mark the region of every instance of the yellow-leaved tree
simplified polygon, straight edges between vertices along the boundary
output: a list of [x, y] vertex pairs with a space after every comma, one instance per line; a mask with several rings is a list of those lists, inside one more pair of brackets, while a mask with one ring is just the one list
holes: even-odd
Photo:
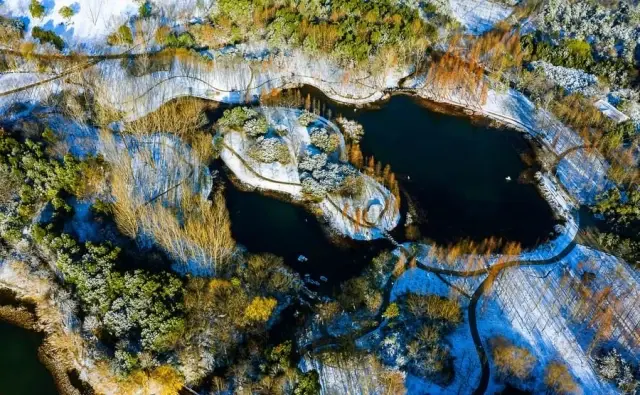
[[264, 297], [255, 297], [250, 303], [245, 310], [244, 316], [246, 321], [249, 323], [256, 323], [265, 322], [268, 320], [277, 304], [277, 302], [274, 298]]

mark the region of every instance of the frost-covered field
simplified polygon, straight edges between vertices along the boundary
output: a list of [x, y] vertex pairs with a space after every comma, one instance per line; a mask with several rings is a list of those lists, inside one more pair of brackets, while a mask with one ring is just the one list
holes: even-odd
[[[640, 336], [638, 330], [640, 323], [640, 311], [637, 304], [640, 294], [638, 275], [623, 262], [612, 256], [578, 245], [566, 258], [550, 267], [529, 267], [509, 269], [502, 274], [494, 286], [491, 297], [496, 299], [504, 315], [512, 326], [518, 338], [525, 341], [542, 363], [556, 359], [564, 360], [586, 393], [612, 393], [611, 388], [600, 380], [595, 372], [592, 352], [599, 341], [610, 341], [618, 344], [636, 355], [640, 349]], [[594, 280], [586, 284], [585, 279], [590, 273], [594, 275]]]
[[[45, 9], [45, 15], [41, 18], [33, 18], [29, 11], [30, 0], [6, 0], [0, 4], [0, 15], [12, 17], [21, 19], [27, 26], [27, 35], [31, 34], [33, 27], [38, 26], [55, 32], [74, 48], [86, 50], [97, 50], [96, 44], [105, 44], [107, 36], [113, 32], [131, 17], [138, 14], [139, 5], [133, 0], [54, 0], [42, 2]], [[68, 20], [60, 16], [60, 9], [68, 5], [75, 11], [75, 15]], [[98, 48], [103, 51], [102, 45]]]
[[514, 11], [511, 7], [487, 0], [449, 0], [451, 11], [454, 16], [467, 30], [473, 34], [481, 34], [489, 30], [498, 22], [508, 17]]

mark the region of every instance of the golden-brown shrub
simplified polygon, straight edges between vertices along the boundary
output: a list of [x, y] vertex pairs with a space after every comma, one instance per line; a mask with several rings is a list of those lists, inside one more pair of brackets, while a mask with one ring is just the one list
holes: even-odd
[[462, 318], [460, 305], [457, 301], [444, 298], [437, 295], [427, 295], [407, 294], [405, 302], [409, 313], [417, 317], [422, 317], [439, 320], [444, 320], [454, 324], [460, 322]]
[[547, 367], [544, 380], [546, 385], [548, 386], [553, 393], [560, 394], [568, 394], [575, 393], [578, 387], [572, 376], [565, 365], [559, 362], [551, 362]]
[[516, 346], [504, 337], [498, 336], [491, 339], [490, 342], [494, 363], [501, 374], [515, 377], [519, 379], [526, 379], [530, 374], [537, 359], [525, 348]]

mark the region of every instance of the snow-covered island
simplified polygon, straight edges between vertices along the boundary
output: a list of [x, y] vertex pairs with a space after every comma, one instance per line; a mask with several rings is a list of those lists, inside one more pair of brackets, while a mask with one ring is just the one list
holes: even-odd
[[303, 110], [265, 107], [257, 109], [238, 107], [228, 111], [219, 123], [219, 132], [221, 136], [221, 157], [227, 166], [242, 183], [250, 187], [283, 193], [295, 201], [308, 203], [317, 209], [335, 232], [359, 240], [370, 240], [384, 237], [385, 233], [396, 227], [400, 220], [399, 206], [394, 195], [383, 185], [372, 177], [364, 174], [348, 162], [344, 137], [336, 125], [325, 119]]

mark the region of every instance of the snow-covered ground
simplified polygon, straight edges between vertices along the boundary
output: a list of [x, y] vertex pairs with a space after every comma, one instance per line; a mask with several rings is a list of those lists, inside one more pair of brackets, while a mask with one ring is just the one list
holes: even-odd
[[470, 33], [479, 35], [489, 30], [498, 22], [505, 19], [513, 12], [513, 8], [499, 3], [488, 0], [449, 0], [450, 9], [453, 15]]
[[[550, 266], [513, 268], [503, 272], [494, 285], [491, 297], [497, 301], [504, 316], [515, 332], [514, 339], [524, 340], [542, 364], [557, 359], [564, 361], [586, 394], [597, 393], [612, 393], [612, 389], [598, 378], [594, 370], [594, 361], [592, 353], [599, 345], [612, 341], [637, 356], [640, 349], [640, 336], [637, 329], [640, 324], [640, 310], [637, 304], [640, 293], [638, 274], [629, 268], [627, 264], [612, 256], [578, 245], [568, 256], [558, 263]], [[610, 329], [604, 318], [597, 318], [601, 308], [613, 309]], [[593, 273], [594, 279], [585, 283], [586, 273]], [[602, 338], [597, 338], [595, 333], [600, 330], [605, 333]], [[509, 333], [503, 329], [501, 333]]]
[[[46, 30], [51, 30], [64, 39], [71, 48], [92, 51], [96, 44], [106, 44], [106, 37], [115, 31], [131, 17], [138, 14], [139, 5], [133, 0], [50, 0], [41, 2], [45, 9], [45, 15], [41, 18], [33, 18], [29, 10], [30, 0], [6, 0], [0, 3], [0, 15], [17, 18], [26, 23], [28, 37], [34, 27], [38, 26]], [[76, 12], [68, 21], [60, 15], [60, 8], [69, 6]]]
[[104, 61], [99, 66], [101, 80], [100, 85], [107, 87], [102, 98], [117, 108], [127, 112], [131, 118], [137, 118], [153, 111], [166, 102], [176, 97], [193, 96], [229, 103], [238, 103], [257, 100], [261, 94], [284, 88], [305, 84], [319, 88], [329, 97], [337, 101], [356, 105], [374, 102], [384, 98], [384, 88], [398, 85], [398, 80], [410, 71], [393, 69], [379, 76], [357, 73], [341, 68], [333, 61], [322, 58], [310, 58], [299, 50], [274, 55], [269, 61], [262, 62], [253, 60], [255, 54], [268, 51], [266, 43], [248, 45], [238, 45], [236, 53], [214, 57], [211, 61], [188, 64], [176, 61], [171, 64], [169, 70], [156, 72], [136, 77], [127, 74], [117, 61]]
[[[334, 229], [347, 229], [342, 232], [357, 240], [367, 240], [378, 239], [386, 237], [382, 230], [390, 231], [396, 227], [400, 220], [400, 212], [396, 205], [396, 199], [385, 187], [369, 176], [363, 175], [365, 182], [362, 197], [356, 200], [349, 196], [344, 196], [337, 194], [332, 194], [320, 204], [327, 220]], [[364, 209], [364, 220], [376, 226], [372, 227], [356, 225], [354, 221], [342, 215], [342, 210], [346, 207], [346, 213], [351, 219], [356, 217], [356, 206]]]
[[[531, 351], [537, 360], [531, 380], [523, 384], [535, 392], [543, 388], [544, 369], [550, 361], [560, 361], [566, 364], [579, 386], [581, 394], [602, 394], [617, 393], [611, 385], [599, 379], [595, 371], [594, 353], [601, 345], [614, 344], [625, 349], [637, 359], [640, 351], [640, 306], [640, 275], [618, 258], [578, 244], [566, 257], [555, 263], [546, 265], [513, 267], [502, 271], [490, 289], [482, 298], [477, 308], [478, 328], [487, 350], [487, 340], [494, 336], [504, 336], [512, 342]], [[407, 377], [406, 386], [409, 394], [436, 393], [448, 394], [467, 393], [474, 389], [479, 379], [479, 362], [469, 331], [467, 322], [448, 337], [455, 359], [456, 377], [453, 383], [445, 388], [412, 376]], [[449, 297], [460, 296], [432, 273], [418, 269], [407, 270], [397, 281], [391, 295], [391, 301], [403, 293], [435, 294]], [[496, 382], [495, 367], [491, 368], [493, 379], [488, 393], [497, 392], [501, 387]], [[453, 282], [455, 276], [444, 276]], [[535, 259], [539, 256], [531, 256], [526, 259]], [[609, 315], [600, 312], [607, 311]]]
[[211, 175], [207, 167], [201, 163], [191, 149], [177, 137], [169, 134], [155, 134], [138, 138], [130, 136], [125, 136], [126, 142], [120, 138], [104, 139], [100, 151], [104, 156], [106, 160], [116, 165], [123, 165], [129, 167], [131, 172], [130, 189], [133, 201], [138, 205], [157, 200], [179, 207], [182, 198], [185, 193], [201, 196], [206, 199], [210, 194], [213, 184]]
[[565, 187], [580, 203], [588, 205], [594, 203], [599, 194], [611, 188], [613, 184], [607, 177], [607, 170], [609, 166], [596, 152], [583, 150], [579, 150], [569, 154], [559, 162], [557, 170], [557, 176], [560, 181]]
[[[261, 189], [280, 192], [288, 194], [294, 199], [298, 199], [302, 198], [302, 188], [300, 182], [299, 175], [296, 163], [283, 164], [278, 162], [268, 163], [261, 163], [249, 157], [248, 152], [250, 145], [246, 138], [242, 134], [242, 132], [232, 131], [227, 131], [224, 136], [224, 141], [228, 148], [224, 148], [221, 152], [221, 157], [225, 164], [234, 174], [237, 178], [245, 184], [253, 187], [257, 187]], [[292, 153], [292, 144], [287, 145]]]
[[[5, 113], [13, 104], [18, 103], [32, 104], [44, 102], [50, 95], [58, 93], [66, 87], [64, 83], [59, 80], [55, 80], [45, 84], [11, 94], [0, 96], [0, 112]], [[0, 74], [0, 93], [8, 92], [51, 78], [51, 74], [31, 72], [25, 72], [13, 73], [9, 72]]]
[[366, 357], [360, 360], [356, 359], [352, 361], [336, 361], [336, 363], [328, 363], [320, 361], [316, 359], [304, 357], [299, 364], [299, 368], [304, 372], [315, 370], [319, 373], [319, 379], [321, 387], [321, 395], [336, 395], [340, 394], [359, 395], [384, 395], [389, 392], [383, 392], [384, 385], [382, 383], [385, 378], [380, 376], [384, 371], [375, 368]]
[[[118, 52], [123, 49], [115, 47], [111, 48], [106, 45], [108, 36], [113, 33], [121, 26], [125, 24], [129, 25], [135, 35], [138, 28], [144, 29], [146, 33], [153, 33], [159, 24], [171, 21], [175, 23], [183, 23], [192, 19], [206, 16], [210, 11], [212, 0], [154, 0], [151, 4], [152, 11], [159, 15], [163, 15], [163, 18], [147, 18], [139, 24], [132, 23], [134, 19], [139, 17], [142, 2], [138, 0], [40, 0], [45, 10], [44, 16], [40, 18], [34, 18], [28, 10], [32, 0], [5, 0], [0, 3], [0, 15], [21, 20], [26, 25], [26, 36], [30, 37], [33, 28], [37, 26], [43, 29], [52, 31], [61, 37], [69, 50], [80, 50], [92, 53]], [[66, 20], [59, 12], [64, 7], [69, 7], [74, 11], [74, 15]]]
[[620, 111], [606, 100], [600, 99], [594, 104], [604, 115], [618, 123], [624, 122], [630, 119], [629, 117]]
[[441, 280], [433, 273], [422, 270], [420, 269], [414, 268], [405, 271], [396, 281], [393, 286], [390, 298], [390, 302], [394, 301], [400, 296], [406, 293], [413, 293], [422, 295], [433, 294], [446, 297], [450, 296], [451, 291], [450, 287]]

